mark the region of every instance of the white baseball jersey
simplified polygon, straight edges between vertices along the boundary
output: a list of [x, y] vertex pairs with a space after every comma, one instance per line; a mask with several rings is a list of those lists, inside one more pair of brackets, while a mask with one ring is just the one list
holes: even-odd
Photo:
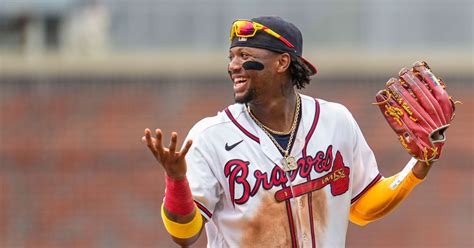
[[192, 128], [187, 139], [193, 139], [194, 143], [186, 157], [188, 168], [187, 175], [195, 202], [208, 222], [205, 226], [210, 247], [344, 247], [350, 207], [363, 193], [380, 179], [375, 157], [366, 142], [356, 122], [348, 110], [342, 105], [301, 95], [302, 115], [290, 155], [296, 157], [298, 167], [294, 170], [286, 172], [281, 167], [282, 156], [278, 149], [261, 128], [252, 120], [243, 104], [233, 104], [215, 116], [203, 119]]

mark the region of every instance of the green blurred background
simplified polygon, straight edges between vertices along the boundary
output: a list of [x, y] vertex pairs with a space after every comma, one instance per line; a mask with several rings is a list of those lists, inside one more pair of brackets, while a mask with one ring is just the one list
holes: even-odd
[[[175, 247], [164, 230], [159, 212], [164, 192], [163, 171], [156, 163], [140, 140], [144, 129], [160, 127], [167, 132], [176, 131], [183, 137], [197, 120], [214, 114], [233, 102], [232, 85], [226, 74], [229, 26], [234, 19], [266, 15], [279, 15], [296, 24], [302, 31], [305, 45], [304, 55], [318, 67], [319, 73], [302, 93], [327, 100], [343, 103], [351, 110], [375, 153], [383, 176], [389, 176], [400, 171], [409, 158], [376, 107], [371, 105], [375, 94], [391, 76], [396, 76], [400, 68], [425, 59], [437, 75], [443, 78], [451, 95], [465, 104], [457, 106], [457, 115], [448, 133], [448, 141], [442, 158], [425, 180], [394, 213], [363, 228], [350, 224], [347, 239], [347, 247], [474, 247], [473, 192], [473, 68], [473, 26], [474, 6], [471, 0], [398, 0], [310, 0], [287, 1], [281, 0], [173, 0], [0, 0], [0, 247]], [[195, 247], [204, 247], [206, 243], [204, 234]]]

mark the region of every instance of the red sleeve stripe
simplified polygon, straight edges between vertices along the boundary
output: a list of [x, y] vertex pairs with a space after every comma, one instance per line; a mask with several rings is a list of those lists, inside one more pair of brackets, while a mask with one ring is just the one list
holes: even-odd
[[259, 138], [251, 133], [247, 130], [241, 125], [237, 122], [237, 121], [233, 116], [228, 108], [227, 109], [226, 107], [225, 112], [229, 118], [236, 126], [238, 128], [247, 136], [253, 140], [258, 143], [260, 143], [260, 142]]
[[212, 214], [205, 206], [201, 204], [197, 201], [195, 199], [194, 203], [195, 202], [197, 206], [207, 217], [207, 219], [211, 219], [212, 218]]
[[379, 173], [371, 182], [370, 184], [366, 186], [364, 190], [361, 191], [363, 192], [361, 192], [351, 200], [351, 204], [353, 204], [355, 202], [366, 192], [373, 186], [381, 179], [382, 175]]

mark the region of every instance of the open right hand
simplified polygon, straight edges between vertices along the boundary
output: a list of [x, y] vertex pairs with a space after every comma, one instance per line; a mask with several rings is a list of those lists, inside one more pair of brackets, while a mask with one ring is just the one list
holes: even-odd
[[168, 148], [164, 147], [162, 140], [163, 135], [160, 129], [155, 129], [156, 138], [152, 137], [152, 133], [150, 129], [146, 128], [144, 132], [145, 132], [145, 136], [142, 137], [142, 141], [144, 141], [158, 162], [165, 170], [167, 175], [172, 178], [176, 179], [180, 179], [184, 178], [186, 174], [187, 168], [185, 157], [190, 148], [192, 144], [192, 140], [188, 140], [182, 150], [177, 152], [176, 150], [177, 142], [177, 133], [172, 131], [171, 136], [171, 140]]

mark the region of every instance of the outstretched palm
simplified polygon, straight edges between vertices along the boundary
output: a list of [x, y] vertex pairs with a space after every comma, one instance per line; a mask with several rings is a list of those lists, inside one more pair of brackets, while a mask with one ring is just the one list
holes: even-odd
[[171, 136], [171, 140], [168, 148], [164, 147], [162, 140], [163, 135], [160, 129], [155, 129], [156, 138], [152, 137], [152, 133], [150, 129], [146, 128], [145, 131], [145, 136], [142, 137], [142, 139], [153, 154], [156, 159], [160, 165], [164, 168], [168, 176], [177, 179], [183, 178], [186, 174], [187, 167], [185, 157], [190, 148], [192, 144], [192, 140], [188, 140], [187, 142], [181, 151], [176, 152], [177, 140], [177, 133], [172, 131]]

